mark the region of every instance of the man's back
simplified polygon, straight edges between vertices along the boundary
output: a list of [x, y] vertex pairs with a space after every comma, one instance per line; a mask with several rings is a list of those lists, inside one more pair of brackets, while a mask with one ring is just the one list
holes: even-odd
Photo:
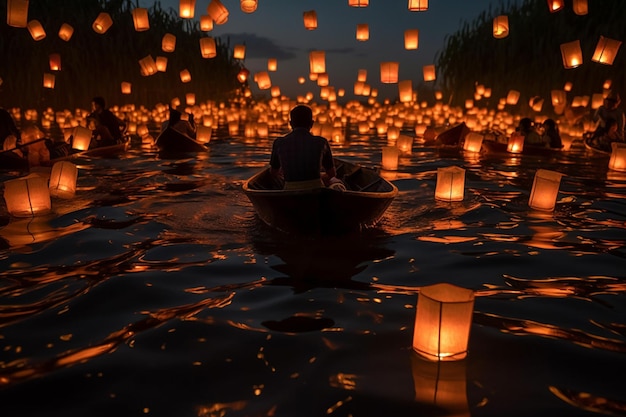
[[275, 169], [282, 169], [285, 181], [289, 182], [298, 181], [306, 181], [320, 178], [320, 168], [331, 169], [333, 166], [332, 154], [327, 140], [322, 137], [312, 135], [307, 128], [296, 128], [286, 135], [275, 140], [273, 145], [272, 156], [270, 160], [270, 165]]

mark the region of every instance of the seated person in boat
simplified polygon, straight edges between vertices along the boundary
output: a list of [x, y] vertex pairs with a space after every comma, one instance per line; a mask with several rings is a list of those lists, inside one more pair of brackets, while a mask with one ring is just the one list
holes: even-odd
[[605, 99], [603, 105], [597, 109], [593, 116], [593, 121], [597, 123], [597, 128], [593, 135], [599, 137], [605, 135], [608, 130], [607, 127], [607, 121], [611, 119], [615, 120], [617, 127], [616, 134], [619, 141], [624, 141], [624, 132], [626, 121], [626, 116], [623, 110], [618, 106], [621, 102], [620, 95], [612, 91]]
[[621, 142], [618, 131], [618, 122], [614, 118], [608, 117], [605, 123], [605, 127], [597, 129], [593, 136], [590, 138], [589, 145], [600, 150], [607, 152], [612, 152], [612, 142]]
[[544, 138], [537, 132], [531, 119], [529, 118], [522, 118], [519, 123], [518, 128], [519, 133], [524, 136], [524, 144], [534, 146], [547, 146], [548, 144]]
[[542, 123], [543, 133], [543, 142], [547, 144], [550, 148], [557, 149], [561, 149], [563, 146], [558, 126], [554, 120], [549, 118]]
[[[336, 173], [331, 149], [327, 139], [311, 134], [310, 131], [314, 123], [313, 116], [311, 108], [305, 105], [298, 105], [290, 111], [290, 125], [292, 129], [289, 133], [274, 140], [270, 160], [271, 172], [274, 176], [284, 178], [285, 184], [285, 189], [298, 189], [321, 188], [341, 181], [335, 177]], [[320, 173], [323, 168], [324, 174]]]
[[22, 132], [22, 139], [23, 145], [22, 149], [28, 161], [29, 167], [48, 166], [50, 162], [50, 153], [46, 143], [47, 140], [44, 133], [35, 125], [25, 126]]
[[176, 109], [170, 108], [169, 113], [169, 119], [164, 122], [161, 127], [161, 133], [169, 127], [177, 131], [194, 139], [196, 139], [196, 131], [193, 114], [188, 114], [188, 120], [182, 119], [182, 113]]
[[126, 123], [114, 114], [109, 109], [105, 107], [105, 102], [104, 97], [93, 97], [92, 104], [92, 113], [88, 114], [88, 118], [93, 125], [93, 136], [96, 140], [96, 147], [109, 146], [115, 145], [123, 142], [123, 132], [126, 128]]

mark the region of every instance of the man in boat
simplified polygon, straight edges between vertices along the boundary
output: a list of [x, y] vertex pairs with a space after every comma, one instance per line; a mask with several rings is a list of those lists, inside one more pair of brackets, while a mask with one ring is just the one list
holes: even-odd
[[182, 113], [175, 109], [170, 107], [169, 112], [169, 119], [163, 122], [161, 129], [161, 134], [169, 127], [179, 132], [192, 138], [192, 139], [196, 139], [196, 129], [194, 121], [194, 117], [192, 113], [188, 114], [188, 119], [186, 120], [182, 119]]
[[[336, 173], [331, 150], [328, 140], [320, 136], [316, 136], [310, 133], [314, 122], [311, 108], [305, 105], [297, 105], [290, 112], [290, 125], [292, 129], [289, 133], [276, 139], [273, 144], [270, 160], [271, 172], [274, 176], [283, 177], [285, 182], [285, 189], [299, 189], [320, 188], [340, 181], [335, 177]], [[323, 168], [324, 174], [320, 173]]]
[[98, 147], [115, 145], [123, 142], [123, 137], [122, 133], [126, 128], [126, 123], [120, 119], [107, 108], [105, 106], [105, 101], [103, 97], [98, 96], [93, 98], [92, 103], [92, 113], [89, 114], [88, 119], [91, 119], [95, 125], [93, 131], [94, 136], [96, 139]]
[[605, 99], [603, 105], [598, 108], [594, 114], [593, 119], [598, 124], [594, 136], [600, 137], [607, 132], [607, 128], [606, 123], [608, 119], [614, 119], [617, 124], [617, 141], [624, 142], [624, 132], [626, 121], [626, 116], [623, 110], [619, 106], [621, 102], [620, 96], [615, 92], [610, 92]]

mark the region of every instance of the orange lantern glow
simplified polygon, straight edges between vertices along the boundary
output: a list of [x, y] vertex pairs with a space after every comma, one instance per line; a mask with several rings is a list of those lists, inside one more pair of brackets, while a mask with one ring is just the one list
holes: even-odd
[[39, 215], [46, 214], [51, 211], [51, 205], [50, 194], [48, 186], [48, 179], [44, 177], [36, 175], [30, 175], [28, 176], [6, 181], [4, 183], [4, 197], [8, 211], [12, 216], [19, 217], [33, 217]]
[[518, 102], [520, 96], [520, 92], [516, 90], [510, 90], [507, 95], [506, 100], [506, 104], [511, 105], [516, 105]]
[[149, 55], [139, 60], [140, 70], [141, 74], [145, 76], [149, 76], [154, 74], [157, 72], [156, 63], [151, 55]]
[[398, 81], [399, 62], [395, 61], [391, 61], [389, 62], [381, 62], [380, 66], [381, 80], [382, 83], [397, 83]]
[[267, 70], [271, 72], [275, 72], [277, 69], [277, 59], [275, 58], [269, 58], [267, 62]]
[[217, 55], [216, 44], [215, 39], [211, 37], [204, 37], [200, 39], [200, 46], [201, 54], [203, 58], [213, 58]]
[[357, 24], [356, 31], [356, 40], [361, 41], [365, 41], [369, 40], [369, 26], [366, 22], [365, 24]]
[[465, 169], [455, 166], [448, 167], [441, 167], [437, 169], [437, 178], [435, 194], [435, 199], [445, 201], [462, 201], [464, 197], [465, 177]]
[[504, 15], [500, 15], [493, 19], [493, 34], [494, 38], [500, 39], [505, 38], [509, 35], [509, 25], [508, 16]]
[[208, 126], [201, 125], [197, 126], [196, 136], [196, 140], [201, 143], [205, 144], [209, 143], [212, 135], [212, 127]]
[[7, 5], [7, 23], [9, 26], [23, 28], [27, 27], [28, 20], [28, 16], [29, 0], [8, 0]]
[[140, 32], [149, 30], [150, 26], [149, 21], [148, 9], [138, 7], [132, 10], [132, 14], [134, 26], [136, 31]]
[[319, 73], [316, 81], [318, 86], [324, 87], [329, 85], [329, 77], [327, 73]]
[[245, 53], [246, 49], [245, 45], [235, 45], [234, 47], [233, 54], [233, 58], [236, 59], [241, 59], [241, 60], [245, 59]]
[[303, 20], [304, 26], [306, 30], [313, 30], [317, 29], [317, 14], [315, 10], [309, 10], [311, 11], [307, 11], [303, 12]]
[[548, 7], [550, 12], [552, 13], [556, 12], [560, 10], [564, 7], [564, 0], [547, 0]]
[[261, 90], [270, 89], [272, 84], [271, 85], [271, 80], [268, 72], [264, 71], [260, 72], [258, 72], [255, 77], [259, 89]]
[[200, 27], [201, 31], [207, 32], [212, 31], [214, 27], [213, 20], [210, 15], [202, 15], [200, 18]]
[[602, 93], [596, 93], [592, 95], [591, 100], [591, 108], [594, 110], [598, 109], [599, 107], [603, 105], [605, 97]]
[[317, 74], [326, 72], [325, 61], [325, 51], [321, 51], [317, 50], [318, 51], [311, 51], [309, 54], [310, 72]]
[[520, 133], [516, 131], [512, 133], [508, 139], [507, 146], [507, 151], [513, 153], [521, 153], [523, 150], [525, 136]]
[[180, 0], [179, 3], [179, 14], [180, 18], [190, 19], [194, 18], [195, 12], [195, 0]]
[[466, 135], [463, 145], [463, 150], [469, 152], [480, 152], [482, 146], [483, 138], [484, 140], [484, 135], [475, 132], [471, 132]]
[[132, 86], [133, 85], [129, 82], [122, 82], [121, 85], [121, 93], [124, 94], [131, 94]]
[[53, 53], [49, 55], [49, 62], [50, 70], [53, 71], [60, 71], [61, 69], [61, 58], [60, 54], [56, 53]]
[[256, 0], [240, 0], [240, 6], [241, 10], [245, 13], [252, 13], [257, 10], [258, 5], [258, 1]]
[[113, 23], [111, 16], [105, 12], [101, 12], [94, 21], [92, 25], [92, 29], [98, 34], [102, 34], [106, 33]]
[[185, 100], [187, 105], [190, 106], [194, 106], [196, 103], [196, 97], [195, 93], [187, 93], [185, 96]]
[[407, 154], [411, 154], [412, 152], [413, 140], [414, 138], [412, 136], [400, 134], [397, 138], [396, 141], [396, 146], [402, 153]]
[[436, 80], [436, 72], [435, 65], [425, 65], [423, 68], [423, 75], [424, 81], [432, 81]]
[[413, 339], [413, 349], [419, 354], [427, 359], [435, 361], [452, 361], [464, 359], [467, 355], [467, 349], [473, 313], [474, 301], [475, 296], [472, 290], [445, 283], [440, 283], [421, 288], [418, 297]]
[[222, 4], [220, 0], [211, 0], [207, 8], [207, 12], [211, 17], [215, 23], [215, 24], [220, 25], [224, 24], [228, 21], [229, 13], [228, 9]]
[[367, 70], [363, 69], [359, 69], [358, 72], [357, 77], [357, 81], [362, 82], [366, 82], [367, 78]]
[[561, 178], [563, 174], [553, 171], [542, 169], [538, 169], [535, 175], [529, 200], [529, 205], [532, 209], [547, 211], [553, 211], [555, 206], [556, 200], [558, 194]]
[[573, 10], [576, 15], [587, 15], [588, 13], [588, 1], [586, 0], [573, 0]]
[[74, 197], [76, 190], [76, 186], [78, 174], [78, 168], [74, 163], [67, 161], [58, 161], [52, 166], [49, 183], [49, 191], [51, 196], [66, 199]]
[[415, 401], [421, 405], [425, 406], [445, 415], [458, 417], [471, 415], [468, 404], [467, 393], [466, 361], [443, 362], [426, 360], [417, 354], [412, 354], [410, 359], [415, 392]]
[[74, 129], [72, 143], [72, 148], [80, 151], [84, 151], [88, 149], [90, 145], [92, 136], [92, 131], [89, 129], [82, 126], [76, 126]]
[[28, 22], [27, 27], [30, 33], [32, 38], [36, 41], [42, 40], [46, 37], [46, 33], [43, 27], [39, 21], [37, 20], [32, 20]]
[[386, 146], [382, 148], [382, 169], [386, 170], [393, 171], [397, 170], [399, 161], [400, 151], [397, 147], [393, 146]]
[[626, 144], [617, 142], [611, 142], [612, 150], [608, 165], [608, 169], [619, 171], [626, 171]]
[[281, 93], [280, 91], [280, 87], [276, 85], [277, 86], [272, 86], [270, 89], [270, 93], [271, 97], [280, 97]]
[[348, 3], [350, 7], [367, 7], [369, 4], [369, 0], [348, 0]]
[[591, 59], [595, 62], [608, 65], [612, 65], [615, 58], [622, 43], [621, 41], [608, 38], [601, 36], [600, 37], [593, 55]]
[[417, 29], [407, 29], [404, 33], [404, 41], [405, 49], [408, 50], [416, 50], [418, 49], [419, 41], [419, 30]]
[[187, 83], [191, 81], [191, 75], [189, 70], [187, 69], [182, 69], [179, 74], [182, 83]]
[[560, 46], [564, 68], [569, 69], [575, 68], [579, 66], [583, 63], [583, 59], [582, 52], [579, 40], [574, 41], [562, 44]]
[[155, 64], [157, 71], [162, 72], [166, 72], [167, 69], [168, 59], [167, 57], [160, 56], [156, 56]]
[[401, 102], [405, 102], [407, 103], [412, 101], [413, 97], [412, 80], [401, 80], [403, 81], [399, 81], [398, 85], [399, 93], [399, 101]]
[[45, 73], [43, 75], [43, 87], [46, 88], [50, 89], [54, 89], [55, 85], [55, 74]]
[[63, 23], [60, 28], [58, 33], [58, 37], [63, 40], [68, 42], [71, 38], [73, 34], [74, 30], [72, 26], [66, 23]]
[[408, 10], [411, 11], [427, 11], [428, 9], [428, 0], [409, 0], [408, 3]]
[[175, 51], [176, 41], [176, 36], [170, 33], [167, 33], [163, 36], [162, 41], [162, 50], [165, 52], [173, 52]]
[[247, 81], [249, 74], [249, 70], [245, 69], [247, 68], [243, 68], [238, 72], [237, 77], [237, 78], [240, 83], [244, 83]]

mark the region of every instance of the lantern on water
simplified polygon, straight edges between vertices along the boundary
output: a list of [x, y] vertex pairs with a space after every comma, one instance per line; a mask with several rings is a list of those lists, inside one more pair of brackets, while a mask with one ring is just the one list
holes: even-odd
[[198, 126], [197, 127], [196, 136], [196, 140], [201, 143], [205, 144], [210, 142], [211, 137], [212, 133], [212, 127], [208, 126], [200, 125]]
[[529, 200], [529, 206], [534, 209], [546, 211], [550, 211], [554, 210], [555, 204], [559, 189], [561, 179], [563, 174], [553, 171], [542, 169], [538, 169], [535, 175]]
[[60, 28], [58, 34], [59, 38], [65, 41], [69, 41], [71, 38], [73, 34], [74, 30], [72, 26], [66, 23], [63, 23]]
[[348, 0], [348, 3], [350, 7], [367, 7], [369, 4], [369, 0]]
[[245, 45], [235, 45], [234, 47], [233, 54], [233, 58], [236, 59], [244, 59], [245, 57], [245, 53], [246, 49]]
[[77, 166], [71, 162], [67, 161], [58, 161], [52, 166], [49, 183], [49, 191], [51, 196], [67, 199], [67, 198], [71, 198], [75, 195], [78, 172]]
[[466, 135], [463, 145], [463, 150], [469, 152], [480, 152], [482, 146], [483, 138], [484, 140], [484, 135], [475, 132], [471, 132]]
[[395, 61], [391, 61], [389, 62], [381, 62], [380, 66], [381, 80], [382, 83], [398, 83], [398, 78], [399, 62]]
[[200, 30], [206, 32], [213, 30], [214, 26], [213, 23], [213, 19], [208, 15], [202, 15], [200, 18]]
[[317, 50], [318, 51], [312, 51], [309, 53], [310, 71], [311, 73], [315, 73], [317, 74], [326, 72], [325, 61], [325, 51], [321, 51]]
[[92, 134], [91, 130], [82, 126], [76, 126], [74, 129], [72, 143], [72, 148], [80, 151], [84, 151], [88, 149], [91, 141]]
[[133, 85], [129, 82], [122, 82], [121, 85], [121, 93], [124, 94], [131, 94], [132, 86]]
[[520, 133], [516, 131], [512, 133], [507, 142], [507, 151], [513, 153], [521, 153], [523, 150], [525, 136]]
[[277, 59], [275, 58], [269, 58], [267, 62], [267, 70], [271, 72], [275, 72], [277, 69]]
[[140, 70], [141, 74], [145, 76], [149, 76], [154, 74], [157, 72], [156, 63], [151, 55], [149, 55], [139, 60]]
[[399, 96], [399, 101], [402, 102], [411, 102], [413, 99], [413, 97], [412, 80], [403, 80], [398, 82]]
[[55, 74], [45, 73], [43, 75], [43, 87], [46, 88], [50, 89], [54, 89], [55, 85]]
[[9, 26], [22, 28], [27, 27], [28, 12], [29, 4], [29, 0], [8, 0], [7, 5], [7, 23]]
[[556, 12], [560, 10], [564, 7], [564, 0], [547, 0], [548, 7], [550, 12], [552, 13]]
[[418, 49], [419, 41], [419, 30], [417, 29], [407, 29], [404, 33], [404, 41], [405, 49], [408, 50], [414, 50]]
[[509, 25], [508, 16], [504, 15], [500, 15], [493, 19], [493, 34], [494, 38], [501, 39], [507, 37], [509, 34]]
[[421, 288], [418, 297], [413, 339], [413, 349], [419, 354], [427, 359], [435, 361], [451, 361], [460, 360], [466, 358], [474, 304], [474, 294], [472, 290], [445, 283], [440, 283]]
[[228, 9], [222, 4], [220, 0], [211, 0], [207, 8], [207, 12], [211, 17], [215, 23], [215, 24], [220, 25], [224, 24], [228, 21], [229, 13]]
[[48, 187], [48, 179], [44, 177], [35, 175], [30, 175], [25, 177], [9, 180], [4, 182], [4, 197], [8, 212], [15, 217], [31, 217], [49, 213], [51, 209], [50, 193]]
[[176, 44], [176, 36], [170, 33], [167, 33], [163, 36], [162, 41], [162, 50], [165, 52], [174, 52]]
[[619, 171], [626, 171], [626, 144], [617, 142], [611, 142], [612, 150], [608, 165], [608, 169]]
[[259, 89], [263, 90], [272, 88], [271, 87], [271, 80], [268, 72], [264, 71], [260, 72], [258, 72], [255, 77]]
[[365, 24], [357, 24], [356, 31], [356, 40], [361, 41], [365, 41], [369, 40], [369, 26], [366, 22]]
[[61, 69], [61, 58], [60, 54], [56, 53], [53, 53], [49, 55], [49, 62], [50, 70], [53, 71], [60, 71]]
[[560, 46], [564, 68], [568, 69], [575, 68], [581, 65], [583, 62], [582, 52], [579, 40], [561, 44]]
[[102, 34], [106, 33], [113, 23], [111, 16], [105, 12], [101, 12], [94, 21], [92, 25], [92, 29], [98, 34]]
[[168, 59], [167, 57], [159, 56], [157, 58], [156, 56], [155, 64], [157, 71], [162, 72], [166, 72], [167, 69]]
[[413, 140], [414, 139], [412, 136], [400, 134], [397, 139], [396, 142], [396, 146], [402, 153], [409, 154], [412, 152]]
[[436, 74], [435, 65], [425, 65], [423, 68], [423, 75], [424, 81], [434, 81], [436, 78]]
[[465, 179], [465, 169], [455, 166], [448, 167], [441, 167], [437, 169], [437, 178], [435, 194], [435, 199], [443, 201], [462, 201], [464, 197]]
[[400, 151], [397, 147], [393, 146], [386, 146], [382, 148], [382, 169], [387, 170], [393, 171], [397, 170], [400, 153]]
[[313, 30], [317, 29], [317, 15], [315, 10], [309, 10], [311, 11], [307, 11], [303, 12], [303, 20], [304, 26], [306, 30]]
[[240, 0], [240, 6], [241, 10], [245, 13], [252, 13], [257, 10], [258, 5], [258, 1], [256, 0]]
[[518, 102], [520, 96], [520, 92], [516, 90], [510, 90], [507, 94], [506, 100], [506, 104], [511, 105], [516, 105]]
[[201, 54], [203, 58], [213, 58], [217, 55], [215, 39], [211, 37], [204, 37], [200, 39], [200, 46]]
[[588, 13], [588, 0], [573, 0], [573, 10], [576, 15], [587, 15]]
[[139, 32], [148, 30], [150, 27], [149, 21], [148, 10], [145, 8], [138, 7], [132, 10], [132, 14], [135, 30]]
[[428, 0], [409, 0], [408, 3], [408, 10], [411, 11], [427, 11], [428, 9]]
[[617, 54], [622, 42], [618, 40], [607, 38], [601, 36], [596, 46], [596, 48], [592, 57], [592, 61], [608, 65], [612, 65], [615, 58]]
[[186, 18], [191, 19], [194, 17], [195, 13], [195, 0], [180, 0], [179, 3], [179, 16], [182, 18]]
[[27, 27], [30, 33], [32, 38], [36, 41], [42, 40], [46, 37], [46, 33], [43, 27], [39, 21], [37, 20], [32, 20], [28, 22]]

